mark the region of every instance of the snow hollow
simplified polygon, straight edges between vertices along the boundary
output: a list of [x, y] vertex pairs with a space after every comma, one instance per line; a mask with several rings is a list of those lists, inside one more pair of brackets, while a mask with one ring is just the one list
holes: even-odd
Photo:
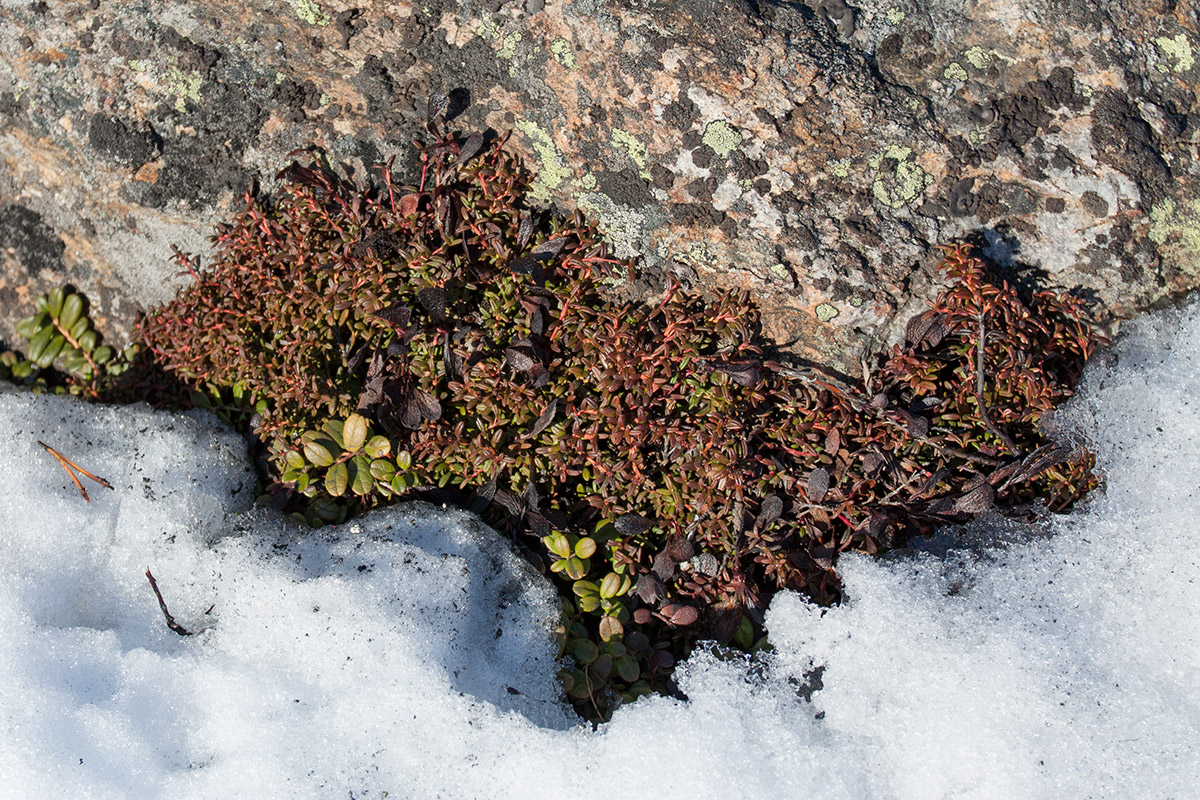
[[[620, 709], [612, 722], [594, 733], [558, 702], [552, 640], [553, 594], [494, 534], [464, 514], [415, 504], [371, 514], [339, 529], [309, 533], [251, 506], [252, 476], [239, 439], [206, 416], [90, 406], [60, 398], [0, 392], [0, 772], [5, 796], [17, 798], [500, 798], [504, 797], [1019, 798], [1184, 798], [1200, 784], [1200, 313], [1195, 306], [1129, 323], [1116, 346], [1089, 367], [1081, 394], [1053, 420], [1059, 430], [1088, 440], [1096, 450], [1108, 487], [1072, 515], [1023, 525], [990, 518], [880, 560], [844, 559], [848, 602], [825, 612], [792, 595], [778, 596], [767, 615], [775, 656], [752, 666], [697, 653], [679, 672], [688, 703], [657, 696]], [[113, 491], [90, 484], [87, 504], [39, 439], [112, 483]], [[170, 632], [143, 572], [151, 568], [174, 617], [195, 636]]]

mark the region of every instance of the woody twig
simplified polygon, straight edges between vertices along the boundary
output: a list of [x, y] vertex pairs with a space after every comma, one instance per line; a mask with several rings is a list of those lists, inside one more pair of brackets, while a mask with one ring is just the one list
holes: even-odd
[[79, 466], [50, 446], [39, 440], [37, 443], [52, 455], [66, 470], [85, 501], [90, 502], [90, 497], [76, 475], [76, 471], [91, 480], [109, 489], [115, 489], [108, 481], [91, 473]]

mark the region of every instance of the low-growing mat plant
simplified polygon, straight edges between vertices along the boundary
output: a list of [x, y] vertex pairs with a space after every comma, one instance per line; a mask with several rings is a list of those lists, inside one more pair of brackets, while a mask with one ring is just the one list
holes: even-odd
[[0, 361], [8, 376], [101, 400], [145, 397], [210, 407], [250, 431], [265, 481], [262, 499], [314, 528], [407, 497], [452, 501], [483, 515], [553, 581], [562, 599], [561, 677], [566, 695], [584, 717], [604, 721], [620, 703], [654, 691], [673, 691], [672, 668], [702, 638], [742, 652], [763, 647], [762, 615], [774, 592], [791, 588], [826, 604], [838, 601], [837, 555], [848, 550], [876, 553], [941, 524], [1037, 502], [1062, 511], [1097, 485], [1088, 451], [1044, 438], [1039, 418], [1068, 397], [1095, 342], [1078, 301], [1041, 291], [1025, 301], [964, 245], [943, 248], [947, 289], [856, 387], [787, 364], [759, 341], [757, 308], [742, 292], [700, 295], [672, 283], [649, 304], [618, 301], [604, 287], [635, 268], [609, 256], [602, 237], [579, 213], [563, 218], [536, 209], [527, 198], [530, 176], [499, 139], [443, 133], [434, 113], [417, 186], [397, 186], [388, 163], [373, 188], [341, 175], [318, 150], [279, 173], [286, 185], [269, 197], [245, 196], [245, 209], [217, 230], [212, 263], [175, 253], [195, 281], [140, 322], [140, 343], [119, 354], [97, 347], [77, 294], [50, 294], [19, 330], [30, 340], [24, 358], [9, 352]]

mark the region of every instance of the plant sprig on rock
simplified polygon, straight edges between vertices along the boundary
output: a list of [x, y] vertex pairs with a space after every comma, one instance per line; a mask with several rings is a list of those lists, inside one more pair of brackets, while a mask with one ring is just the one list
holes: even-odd
[[453, 500], [500, 526], [555, 581], [562, 597], [562, 684], [581, 714], [605, 720], [619, 703], [651, 691], [669, 691], [671, 670], [701, 636], [747, 650], [762, 646], [762, 613], [775, 591], [793, 588], [827, 604], [840, 596], [835, 559], [846, 550], [877, 552], [940, 524], [1037, 499], [1062, 509], [1095, 486], [1090, 454], [1044, 440], [1036, 421], [1069, 394], [1094, 343], [1078, 303], [1042, 292], [1028, 306], [964, 247], [947, 248], [943, 266], [952, 285], [878, 366], [868, 383], [850, 390], [766, 356], [757, 336], [757, 310], [741, 292], [702, 297], [671, 285], [649, 305], [617, 302], [602, 285], [633, 268], [608, 256], [602, 237], [581, 216], [553, 217], [527, 204], [528, 175], [498, 140], [441, 134], [434, 120], [417, 186], [396, 186], [388, 167], [374, 189], [339, 175], [318, 151], [280, 172], [286, 186], [267, 200], [247, 195], [245, 209], [217, 232], [212, 264], [176, 253], [196, 281], [141, 324], [141, 336], [158, 365], [224, 414], [252, 418], [272, 476], [266, 499], [312, 526], [340, 522], [364, 508], [416, 495]]

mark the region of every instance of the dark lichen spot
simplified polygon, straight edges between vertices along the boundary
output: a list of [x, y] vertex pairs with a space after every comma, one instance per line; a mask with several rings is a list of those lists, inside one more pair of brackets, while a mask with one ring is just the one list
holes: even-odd
[[1063, 198], [1055, 197], [1050, 197], [1045, 199], [1045, 207], [1047, 212], [1054, 214], [1060, 214], [1065, 210], [1066, 206], [1065, 200]]
[[1096, 100], [1092, 116], [1091, 140], [1098, 160], [1127, 175], [1138, 184], [1145, 205], [1150, 207], [1166, 196], [1171, 180], [1171, 171], [1163, 159], [1154, 133], [1149, 124], [1124, 97], [1112, 90], [1106, 88]]
[[649, 167], [653, 185], [657, 188], [664, 190], [668, 190], [672, 187], [674, 180], [674, 173], [669, 169], [661, 164], [656, 163]]
[[597, 174], [597, 184], [601, 191], [616, 203], [636, 208], [642, 208], [654, 205], [655, 201], [645, 181], [629, 171], [614, 171]]
[[133, 128], [126, 120], [100, 113], [94, 113], [88, 122], [88, 140], [91, 149], [103, 157], [134, 169], [156, 158], [162, 149], [162, 139], [150, 125], [140, 130]]
[[41, 215], [26, 207], [18, 204], [8, 204], [0, 208], [0, 252], [13, 257], [29, 275], [39, 278], [47, 271], [61, 271], [65, 246], [53, 230], [45, 222]]
[[1092, 216], [1100, 218], [1108, 216], [1109, 212], [1109, 205], [1104, 198], [1094, 191], [1089, 190], [1084, 192], [1081, 198], [1081, 205]]
[[715, 178], [710, 177], [708, 178], [694, 180], [688, 184], [688, 192], [694, 199], [704, 202], [711, 202], [718, 185]]
[[176, 62], [177, 68], [186, 71], [197, 71], [207, 79], [211, 79], [213, 70], [222, 56], [219, 50], [199, 44], [180, 34], [174, 28], [168, 27], [163, 30], [162, 38], [165, 45], [177, 51]]
[[290, 78], [286, 78], [276, 85], [271, 98], [287, 110], [283, 118], [289, 122], [303, 122], [306, 118], [306, 110], [317, 110], [320, 106], [320, 91], [310, 79], [300, 83]]

